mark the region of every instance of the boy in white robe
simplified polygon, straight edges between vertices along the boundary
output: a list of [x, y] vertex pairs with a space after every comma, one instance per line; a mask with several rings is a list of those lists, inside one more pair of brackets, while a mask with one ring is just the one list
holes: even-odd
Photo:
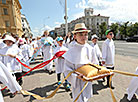
[[[132, 98], [136, 98], [136, 94], [135, 96], [136, 93], [138, 96], [138, 77], [133, 77], [133, 78], [130, 83], [127, 89], [127, 94], [128, 94], [127, 98], [130, 102]], [[138, 68], [137, 66], [135, 74], [137, 74], [138, 76]]]
[[[54, 44], [53, 38], [49, 36], [49, 32], [47, 30], [44, 32], [44, 36], [46, 36], [41, 39], [42, 41], [42, 43], [41, 43], [43, 47], [42, 49], [44, 57], [43, 56], [43, 60], [44, 62], [52, 58], [53, 54], [52, 56], [53, 51], [52, 46], [54, 45], [53, 42]], [[52, 71], [53, 67], [53, 61], [51, 61], [46, 67], [45, 65], [45, 70], [50, 74], [54, 73], [53, 69]]]
[[[66, 77], [67, 75], [67, 74], [76, 69], [84, 65], [85, 64], [91, 63], [96, 64], [98, 64], [98, 58], [97, 60], [96, 55], [93, 48], [87, 43], [88, 37], [88, 32], [90, 32], [90, 30], [87, 30], [84, 23], [79, 23], [75, 25], [75, 30], [71, 33], [73, 33], [76, 39], [76, 43], [62, 56], [65, 58], [65, 63], [64, 65], [65, 69], [64, 73]], [[72, 89], [73, 101], [74, 101], [79, 94], [83, 87], [85, 83], [85, 82], [80, 79], [82, 79], [82, 75], [78, 75], [74, 73], [72, 73], [70, 77], [67, 79], [71, 84]], [[78, 102], [87, 102], [90, 97], [92, 97], [93, 93], [92, 88], [92, 82], [88, 82], [88, 84], [84, 91], [82, 93], [77, 101]]]
[[99, 61], [100, 64], [102, 58], [102, 54], [99, 47], [97, 43], [98, 39], [98, 37], [95, 33], [93, 36], [92, 34], [91, 41], [92, 41], [91, 45], [94, 49], [97, 57]]
[[[55, 60], [55, 66], [57, 75], [58, 85], [62, 84], [61, 83], [61, 75], [64, 71], [64, 57], [60, 56], [62, 57], [59, 57], [59, 58]], [[55, 47], [54, 54], [55, 54], [60, 51], [66, 51], [69, 49], [63, 46], [63, 38], [62, 37], [58, 37], [57, 39], [57, 43], [58, 45], [56, 49]], [[66, 79], [65, 86], [66, 84], [66, 89], [68, 89], [69, 91], [70, 86], [67, 80]]]
[[[16, 95], [17, 91], [20, 91], [22, 89], [18, 83], [17, 82], [9, 71], [7, 67], [0, 61], [0, 80], [3, 84], [7, 86], [13, 94], [14, 95]], [[0, 102], [4, 102], [3, 97], [1, 93], [1, 86], [0, 88]]]
[[[111, 39], [115, 36], [114, 35], [112, 30], [107, 30], [105, 33], [107, 38], [104, 42], [102, 46], [102, 63], [105, 67], [106, 66], [107, 69], [111, 69], [114, 70], [114, 62], [115, 52], [115, 48], [114, 41]], [[110, 76], [111, 75], [107, 76], [107, 87], [109, 87], [109, 82]], [[111, 83], [111, 88], [114, 89], [114, 88]]]
[[[29, 66], [29, 59], [31, 58], [31, 54], [30, 47], [28, 44], [25, 44], [24, 40], [20, 39], [19, 42], [18, 46], [21, 50], [23, 52], [21, 52], [23, 56], [22, 62]], [[31, 69], [28, 69], [22, 66], [22, 71], [25, 72], [29, 71]]]

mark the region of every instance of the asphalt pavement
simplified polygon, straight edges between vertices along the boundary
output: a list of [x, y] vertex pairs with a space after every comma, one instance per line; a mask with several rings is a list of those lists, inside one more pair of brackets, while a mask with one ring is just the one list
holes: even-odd
[[[39, 95], [42, 97], [46, 97], [55, 90], [57, 86], [56, 73], [54, 73], [51, 75], [50, 75], [45, 71], [43, 69], [39, 69], [34, 71], [30, 74], [22, 78], [24, 82], [22, 86], [23, 88], [23, 89]], [[115, 63], [115, 69], [127, 72], [134, 73], [136, 68], [138, 65], [138, 43], [129, 43], [122, 41], [115, 41], [116, 48]], [[49, 99], [41, 100], [37, 100], [31, 96], [23, 96], [23, 95], [19, 93], [13, 98], [11, 98], [9, 97], [10, 93], [5, 91], [4, 94], [4, 98], [5, 102], [72, 102], [72, 98], [71, 91], [67, 92], [66, 91], [64, 86], [62, 85], [55, 95], [55, 96]], [[126, 90], [132, 77], [122, 75], [115, 73], [115, 75], [113, 77], [113, 85], [115, 88], [113, 91], [115, 96], [117, 100], [117, 102], [128, 102], [126, 98], [127, 96]], [[93, 84], [93, 93], [94, 93], [93, 97], [89, 99], [89, 102], [112, 102], [111, 94], [110, 93], [110, 89], [105, 87], [106, 85], [106, 79], [105, 82], [101, 79], [102, 80], [94, 81]], [[33, 67], [42, 62], [42, 58], [40, 57], [38, 57], [35, 61], [35, 62], [31, 64], [31, 67]], [[138, 102], [138, 99], [134, 99], [130, 102]], [[100, 41], [99, 44], [101, 46], [103, 41]], [[133, 53], [133, 54], [130, 53], [134, 52]]]

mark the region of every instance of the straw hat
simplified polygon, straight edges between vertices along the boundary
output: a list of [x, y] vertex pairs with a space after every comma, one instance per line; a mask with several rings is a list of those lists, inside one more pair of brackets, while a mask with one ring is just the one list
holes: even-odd
[[6, 36], [3, 40], [3, 42], [7, 40], [9, 40], [15, 43], [16, 40], [11, 36], [10, 35], [6, 35]]
[[73, 30], [72, 32], [73, 34], [79, 32], [85, 32], [85, 31], [89, 32], [91, 31], [87, 29], [84, 23], [77, 23], [75, 26], [74, 32]]

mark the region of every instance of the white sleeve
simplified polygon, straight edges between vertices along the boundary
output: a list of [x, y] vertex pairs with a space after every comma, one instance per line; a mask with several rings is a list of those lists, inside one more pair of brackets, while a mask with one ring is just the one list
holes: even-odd
[[100, 49], [98, 45], [97, 46], [97, 53], [99, 58], [102, 58], [102, 54]]
[[[65, 60], [64, 67], [65, 71], [64, 69], [64, 75], [66, 76], [72, 71], [75, 69], [75, 66], [71, 63], [69, 61]], [[76, 78], [77, 74], [73, 73], [72, 72], [71, 76], [69, 76], [67, 80], [71, 83], [72, 87], [75, 87], [76, 86], [76, 82], [77, 76]]]
[[0, 63], [0, 81], [8, 87], [12, 93], [17, 92], [15, 91], [20, 91], [22, 89], [20, 85], [19, 85], [15, 79], [16, 78], [13, 78], [12, 74], [11, 74], [5, 65], [1, 62]]
[[102, 61], [106, 61], [107, 51], [107, 47], [106, 43], [103, 43], [102, 48]]
[[94, 64], [99, 64], [98, 57], [97, 59], [96, 53], [94, 49], [92, 49], [92, 58], [91, 63]]

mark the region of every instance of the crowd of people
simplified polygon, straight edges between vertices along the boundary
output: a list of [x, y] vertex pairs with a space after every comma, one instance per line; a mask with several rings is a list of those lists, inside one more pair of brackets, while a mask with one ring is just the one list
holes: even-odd
[[[21, 87], [19, 87], [23, 84], [23, 80], [21, 77], [23, 72], [27, 72], [31, 69], [29, 69], [21, 65], [16, 59], [17, 58], [23, 63], [29, 66], [31, 61], [34, 61], [35, 59], [38, 55], [43, 57], [43, 62], [44, 62], [52, 58], [54, 54], [55, 54], [60, 51], [66, 51], [66, 53], [62, 56], [54, 60], [55, 62], [55, 66], [57, 77], [57, 84], [60, 85], [61, 83], [61, 73], [65, 77], [72, 71], [86, 64], [90, 63], [99, 65], [104, 66], [108, 69], [110, 69], [114, 70], [115, 48], [114, 42], [113, 39], [114, 35], [112, 30], [108, 29], [105, 33], [105, 35], [107, 38], [103, 43], [101, 51], [97, 43], [98, 41], [98, 37], [95, 33], [91, 37], [91, 44], [88, 44], [88, 33], [91, 31], [86, 28], [84, 23], [79, 23], [75, 25], [74, 31], [72, 31], [72, 35], [70, 34], [69, 34], [65, 37], [60, 36], [55, 38], [55, 41], [51, 36], [50, 38], [48, 30], [44, 31], [43, 35], [36, 38], [29, 38], [24, 35], [23, 34], [21, 38], [20, 36], [19, 38], [17, 34], [5, 34], [1, 36], [0, 43], [0, 80], [3, 84], [7, 85], [13, 94], [12, 93], [13, 98], [17, 92], [21, 90]], [[83, 80], [83, 75], [74, 73], [73, 72], [65, 82], [66, 88], [69, 91], [71, 87], [73, 99], [74, 101], [82, 89], [85, 83]], [[82, 93], [77, 101], [78, 102], [87, 102], [89, 98], [93, 96], [92, 82], [88, 82], [88, 84], [86, 88]], [[131, 83], [128, 89], [128, 100], [131, 100], [135, 93], [138, 93], [138, 85], [135, 80], [138, 80], [136, 77], [131, 81]], [[52, 61], [42, 69], [50, 74], [54, 73], [53, 65], [53, 61]], [[106, 87], [109, 87], [109, 82], [110, 76], [107, 76], [107, 83]], [[3, 102], [3, 99], [1, 93], [0, 96], [0, 101]], [[115, 88], [112, 83], [110, 88], [114, 89]], [[132, 83], [136, 83], [135, 85]], [[105, 80], [104, 77], [103, 80]]]

